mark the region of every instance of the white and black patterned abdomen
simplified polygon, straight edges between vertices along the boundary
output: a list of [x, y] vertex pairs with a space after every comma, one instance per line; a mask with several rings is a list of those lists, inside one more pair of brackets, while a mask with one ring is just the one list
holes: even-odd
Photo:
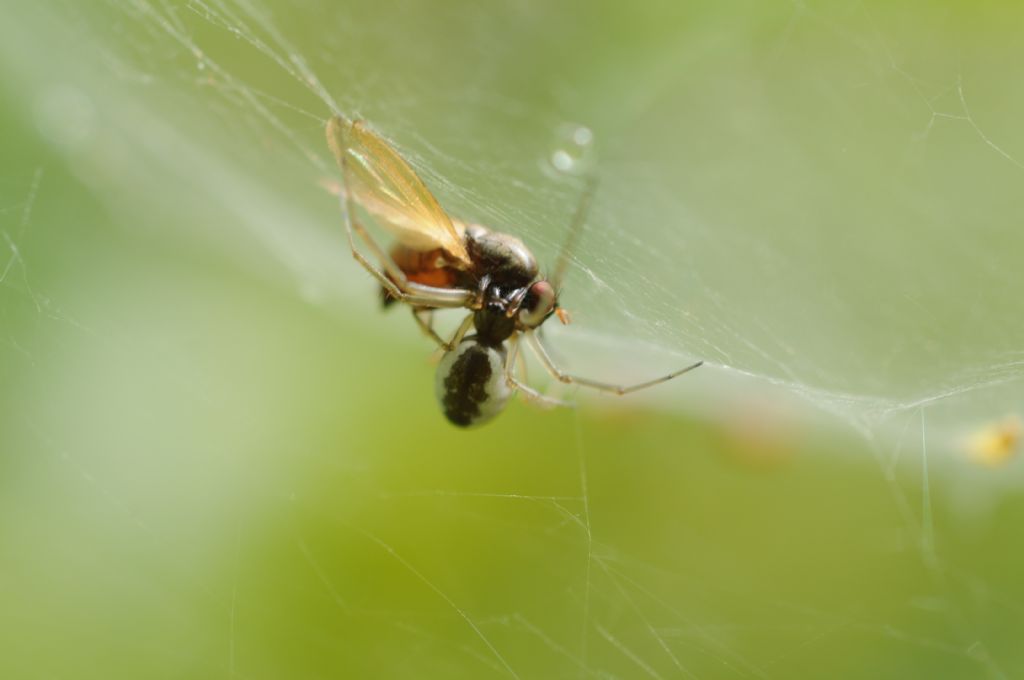
[[445, 354], [437, 368], [435, 388], [436, 395], [446, 417], [455, 425], [467, 427], [483, 424], [502, 411], [511, 393], [504, 376], [505, 351], [503, 347], [489, 347], [478, 343], [474, 337], [465, 339], [453, 350]]

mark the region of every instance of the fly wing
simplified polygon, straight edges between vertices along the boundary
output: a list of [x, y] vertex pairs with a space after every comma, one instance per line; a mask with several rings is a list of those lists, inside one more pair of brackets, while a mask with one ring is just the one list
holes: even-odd
[[347, 124], [337, 115], [328, 122], [327, 131], [328, 144], [342, 167], [346, 193], [382, 226], [388, 230], [406, 247], [424, 251], [441, 248], [450, 256], [455, 266], [468, 269], [471, 263], [461, 235], [435, 198], [411, 168], [394, 148], [360, 121]]

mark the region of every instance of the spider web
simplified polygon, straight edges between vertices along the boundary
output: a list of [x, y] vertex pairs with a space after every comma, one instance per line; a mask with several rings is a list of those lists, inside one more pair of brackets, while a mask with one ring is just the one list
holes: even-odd
[[[0, 304], [5, 447], [11, 449], [7, 585], [25, 654], [8, 661], [15, 674], [68, 672], [38, 651], [44, 641], [78, 651], [73, 632], [89, 628], [83, 650], [131, 647], [120, 668], [248, 678], [281, 676], [596, 677], [1015, 677], [1024, 663], [1012, 639], [1024, 611], [1012, 541], [1020, 464], [989, 470], [968, 461], [969, 438], [1014, 431], [1024, 392], [1019, 263], [1023, 139], [1017, 122], [1024, 93], [999, 70], [1021, 56], [1009, 34], [1020, 13], [902, 12], [877, 3], [781, 3], [630, 10], [606, 5], [355, 3], [342, 8], [316, 0], [138, 0], [86, 9], [70, 3], [17, 7], [0, 31], [7, 118], [44, 148], [11, 153], [0, 187]], [[398, 359], [378, 377], [337, 358], [338, 388], [302, 397], [326, 352], [319, 336], [344, 331], [375, 365], [424, 348], [409, 319], [375, 315], [372, 283], [349, 257], [331, 187], [338, 175], [322, 138], [329, 112], [364, 118], [393, 140], [453, 214], [517, 234], [551, 267], [589, 172], [601, 178], [585, 234], [574, 254], [563, 300], [576, 322], [546, 338], [573, 372], [629, 382], [702, 358], [708, 365], [677, 383], [636, 396], [629, 411], [570, 392], [591, 407], [521, 434], [446, 436], [423, 462], [396, 453], [411, 443], [378, 418], [359, 426], [368, 404], [397, 409], [411, 431], [437, 432], [434, 412], [389, 402], [414, 364]], [[747, 457], [814, 457], [808, 480], [763, 481], [693, 458], [693, 450], [719, 447]], [[107, 598], [136, 602], [93, 629], [85, 612], [102, 611]], [[61, 573], [63, 564], [85, 569], [88, 594]], [[288, 324], [318, 330], [317, 339], [282, 331]], [[263, 368], [264, 357], [287, 355], [280, 368]], [[679, 418], [717, 425], [679, 430]], [[81, 556], [96, 541], [99, 568]], [[244, 382], [255, 365], [267, 383]], [[222, 328], [213, 349], [203, 328]]]

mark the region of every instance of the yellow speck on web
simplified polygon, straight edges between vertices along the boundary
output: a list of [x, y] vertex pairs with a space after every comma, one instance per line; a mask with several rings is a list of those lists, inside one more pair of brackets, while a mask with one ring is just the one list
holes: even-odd
[[972, 461], [991, 467], [998, 467], [1005, 464], [1013, 458], [1020, 448], [1021, 438], [1024, 433], [1024, 424], [1018, 416], [1011, 415], [998, 422], [987, 425], [970, 436], [967, 441], [967, 452]]

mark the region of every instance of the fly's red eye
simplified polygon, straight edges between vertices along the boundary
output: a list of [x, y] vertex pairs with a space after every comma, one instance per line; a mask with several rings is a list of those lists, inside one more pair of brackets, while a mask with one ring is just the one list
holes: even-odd
[[519, 312], [519, 321], [528, 328], [539, 326], [553, 310], [556, 302], [556, 293], [553, 287], [549, 282], [543, 280], [532, 284]]

